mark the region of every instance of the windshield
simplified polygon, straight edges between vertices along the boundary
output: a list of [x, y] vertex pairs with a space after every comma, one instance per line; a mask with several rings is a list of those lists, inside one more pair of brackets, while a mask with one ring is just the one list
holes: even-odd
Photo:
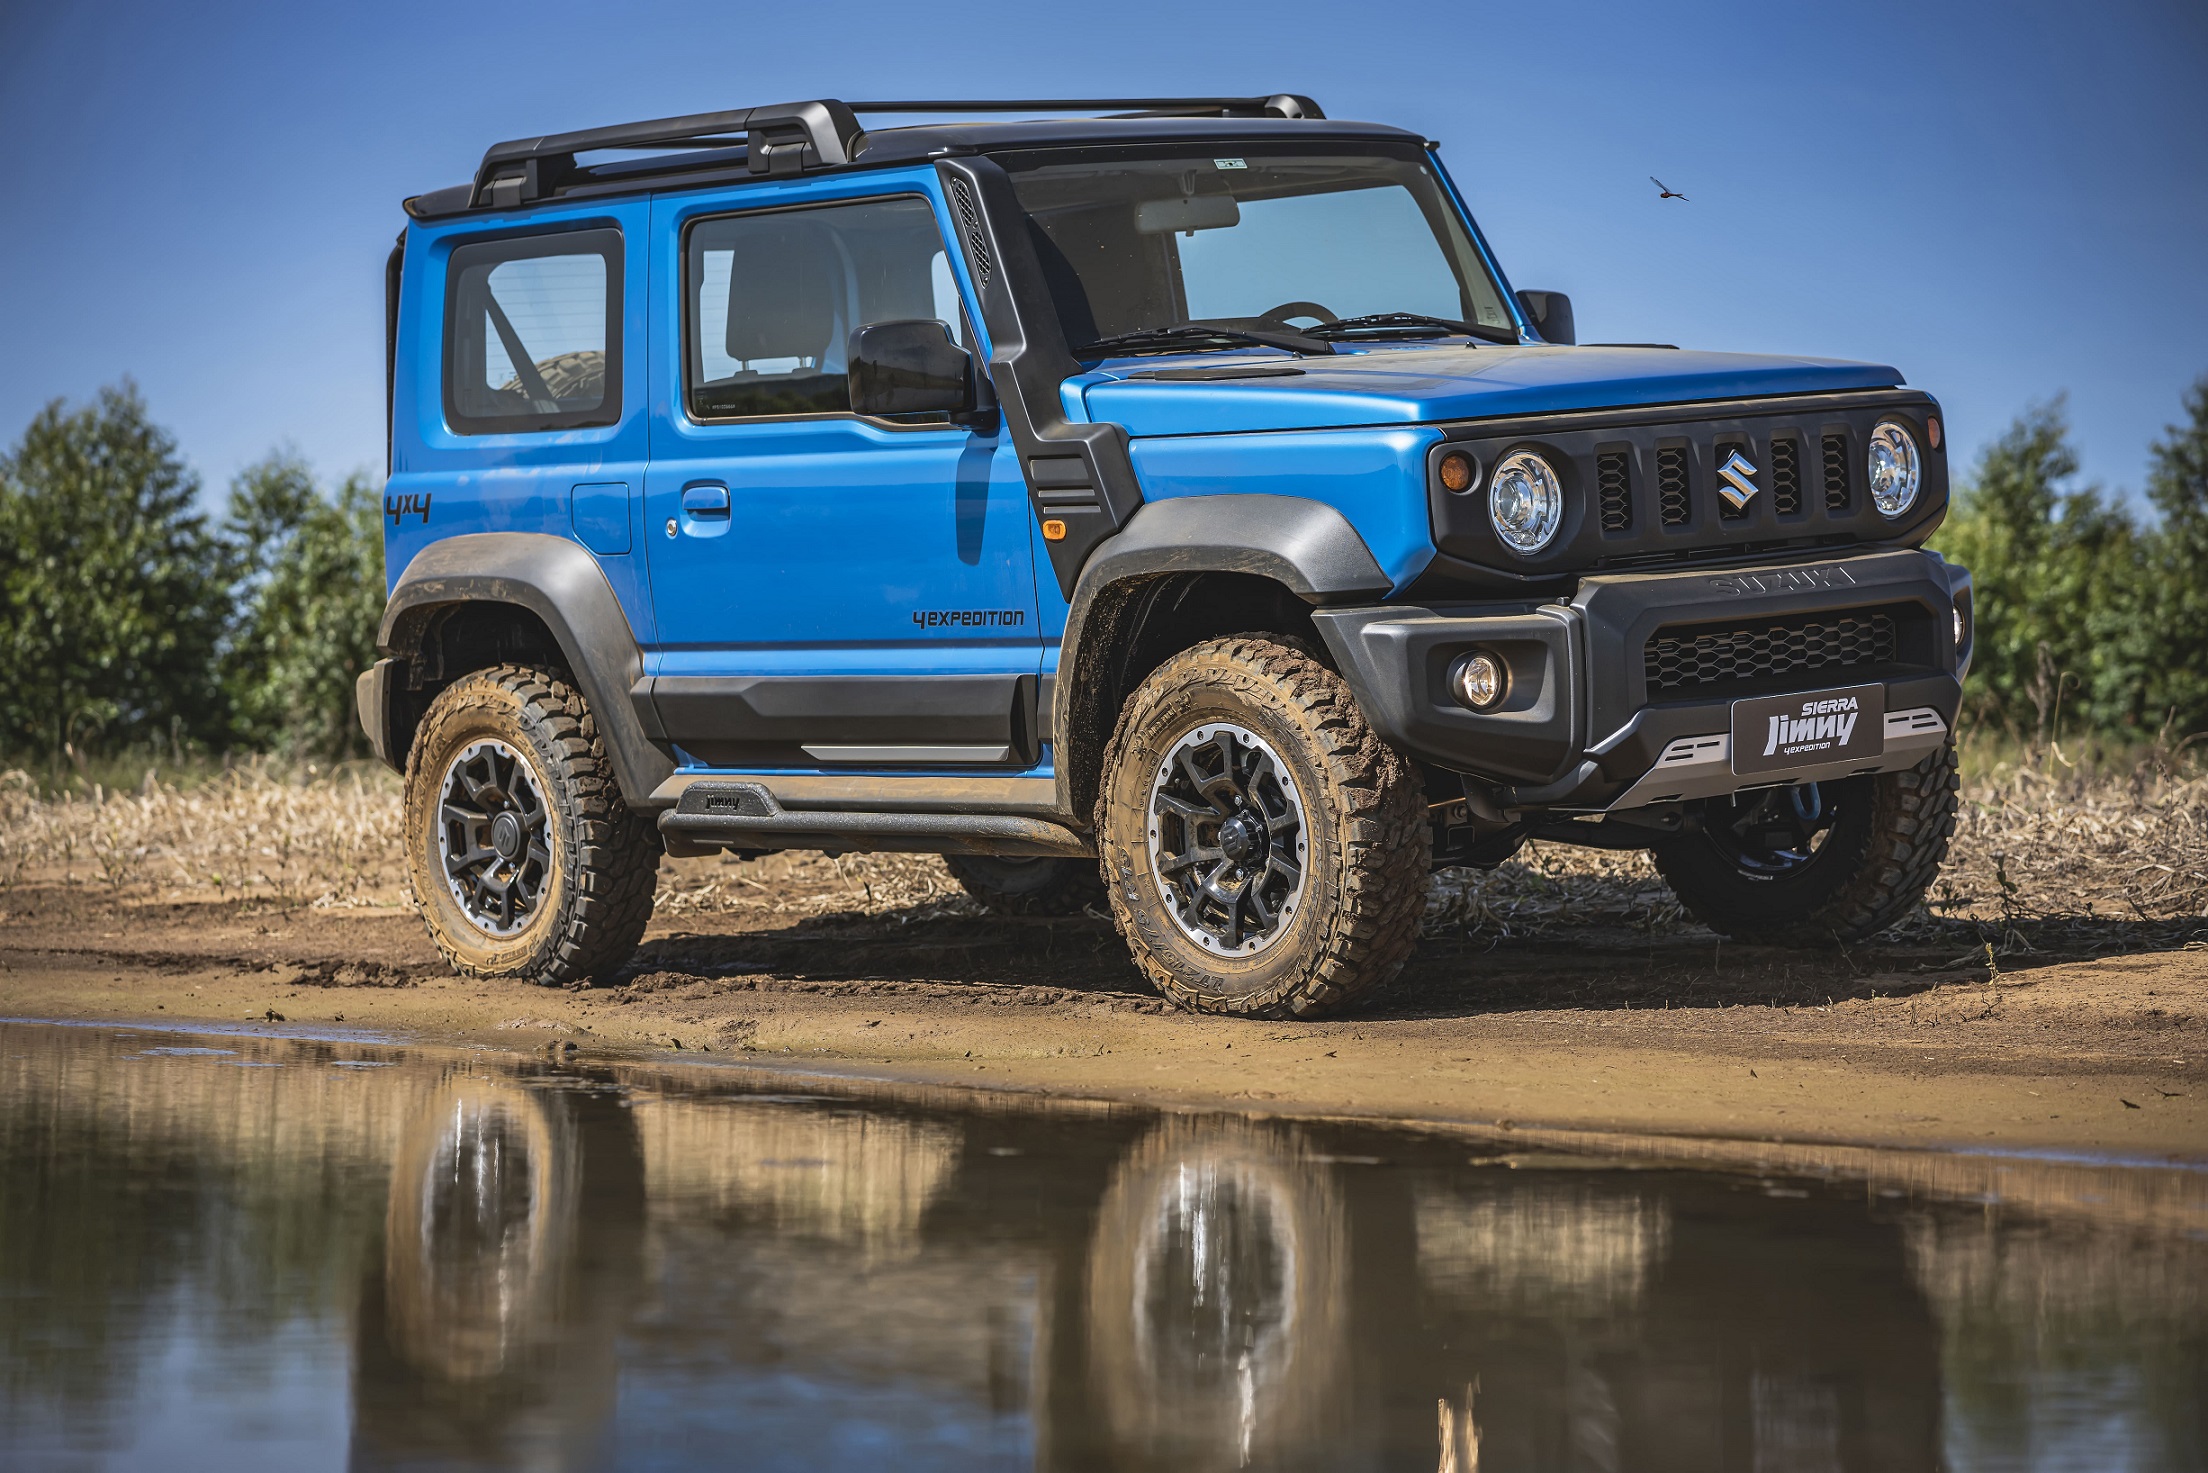
[[1143, 151], [1063, 161], [1063, 155], [1003, 159], [1024, 210], [1069, 342], [1076, 350], [1105, 339], [1203, 320], [1321, 324], [1382, 314], [1414, 314], [1515, 334], [1503, 297], [1438, 180], [1422, 159], [1372, 154], [1265, 154], [1238, 144], [1242, 152]]

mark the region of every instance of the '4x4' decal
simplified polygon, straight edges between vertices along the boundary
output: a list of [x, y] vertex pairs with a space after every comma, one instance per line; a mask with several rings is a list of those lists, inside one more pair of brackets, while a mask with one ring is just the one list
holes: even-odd
[[386, 496], [383, 500], [383, 511], [393, 527], [398, 526], [405, 515], [418, 515], [422, 524], [427, 526], [430, 516], [432, 493], [410, 493], [403, 496]]

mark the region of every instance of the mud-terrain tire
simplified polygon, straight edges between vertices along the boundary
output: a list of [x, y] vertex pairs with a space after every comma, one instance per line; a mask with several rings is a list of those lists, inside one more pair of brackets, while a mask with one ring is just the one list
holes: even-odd
[[967, 894], [994, 914], [1006, 916], [1075, 916], [1105, 897], [1096, 863], [1080, 858], [1013, 857], [949, 854], [943, 856], [945, 865]]
[[581, 694], [555, 671], [502, 665], [466, 675], [441, 692], [427, 710], [410, 749], [405, 777], [404, 836], [407, 870], [416, 905], [435, 943], [455, 971], [467, 976], [557, 985], [610, 976], [628, 961], [650, 919], [662, 844], [649, 820], [630, 811], [621, 795], [597, 724]]
[[[1757, 802], [1785, 803], [1791, 790], [1706, 800], [1703, 830], [1666, 841], [1652, 851], [1656, 866], [1687, 910], [1712, 929], [1744, 942], [1805, 948], [1857, 943], [1889, 928], [1918, 903], [1938, 872], [1954, 829], [1959, 783], [1953, 741], [1910, 769], [1814, 785], [1818, 801], [1830, 805], [1830, 817], [1814, 850], [1790, 851], [1763, 844], [1744, 847], [1729, 820], [1745, 818]], [[1797, 862], [1783, 862], [1790, 852], [1803, 855]]]
[[[1162, 663], [1129, 698], [1107, 751], [1095, 822], [1112, 912], [1139, 968], [1167, 999], [1184, 1009], [1255, 1018], [1320, 1018], [1365, 1000], [1399, 973], [1415, 944], [1430, 866], [1430, 833], [1417, 772], [1367, 725], [1345, 681], [1310, 656], [1261, 634], [1200, 643]], [[1241, 928], [1244, 914], [1263, 931], [1252, 940]], [[1222, 860], [1245, 866], [1228, 872], [1204, 868]]]

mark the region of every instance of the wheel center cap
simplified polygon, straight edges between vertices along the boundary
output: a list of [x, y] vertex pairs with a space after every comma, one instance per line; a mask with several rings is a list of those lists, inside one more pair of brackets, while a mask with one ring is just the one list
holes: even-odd
[[1247, 813], [1229, 818], [1220, 825], [1219, 842], [1222, 852], [1237, 864], [1245, 864], [1264, 850], [1267, 838], [1262, 822]]
[[524, 833], [519, 819], [512, 812], [502, 812], [492, 820], [490, 836], [492, 846], [505, 860], [512, 861], [517, 859], [524, 849]]

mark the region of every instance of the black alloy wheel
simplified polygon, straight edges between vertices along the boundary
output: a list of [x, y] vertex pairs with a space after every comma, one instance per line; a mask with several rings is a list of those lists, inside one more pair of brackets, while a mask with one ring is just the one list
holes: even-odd
[[1307, 845], [1304, 809], [1294, 778], [1276, 751], [1258, 735], [1233, 723], [1215, 722], [1196, 727], [1174, 743], [1158, 766], [1151, 792], [1148, 832], [1152, 871], [1174, 918], [1186, 936], [1210, 952], [1253, 955], [1278, 937], [1302, 899]]
[[446, 883], [469, 921], [493, 936], [510, 937], [525, 928], [541, 906], [552, 862], [547, 833], [548, 810], [540, 780], [522, 753], [502, 740], [488, 737], [465, 746], [446, 768], [440, 803], [440, 851]]

